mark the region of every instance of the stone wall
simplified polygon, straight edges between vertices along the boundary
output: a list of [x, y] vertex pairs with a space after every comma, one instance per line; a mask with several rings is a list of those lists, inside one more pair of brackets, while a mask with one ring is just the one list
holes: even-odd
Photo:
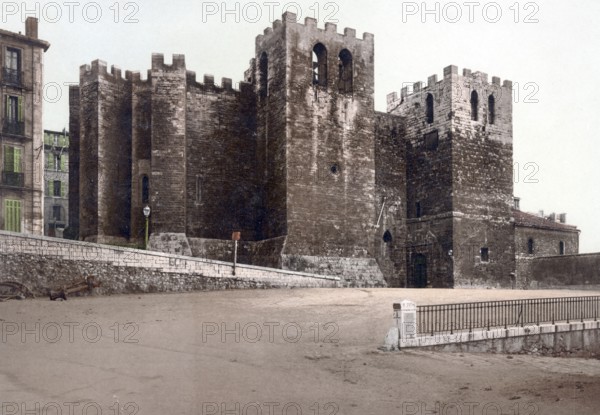
[[80, 162], [80, 87], [72, 84], [69, 88], [69, 148], [69, 183], [68, 228], [64, 236], [69, 239], [79, 239], [80, 217], [79, 219], [80, 209], [79, 203], [80, 193], [80, 172], [79, 168]]
[[[131, 185], [131, 84], [121, 76], [120, 69], [113, 66], [109, 74], [105, 61], [96, 60], [90, 65], [85, 65], [80, 68], [79, 111], [80, 131], [79, 143], [80, 159], [80, 236], [83, 240], [104, 242], [127, 241], [130, 235]], [[77, 121], [77, 99], [73, 96], [70, 125]]]
[[[351, 287], [383, 287], [388, 286], [377, 261], [372, 258], [355, 258], [290, 255], [283, 254], [284, 248], [287, 242], [286, 236], [263, 241], [240, 241], [238, 245], [238, 263], [273, 268], [278, 268], [295, 272], [340, 277], [340, 286]], [[234, 254], [234, 241], [193, 238], [188, 238], [193, 257], [206, 258], [228, 262], [232, 261]], [[164, 252], [164, 247], [159, 250]]]
[[[371, 34], [357, 35], [354, 29], [347, 28], [340, 34], [335, 24], [327, 23], [324, 29], [318, 28], [316, 19], [306, 18], [303, 24], [296, 21], [296, 16], [288, 12], [283, 17], [287, 53], [286, 60], [288, 75], [285, 87], [287, 91], [287, 193], [285, 197], [287, 205], [287, 241], [284, 253], [288, 255], [314, 257], [374, 258], [372, 235], [376, 218], [374, 195], [375, 187], [374, 131], [374, 40]], [[352, 54], [351, 69], [354, 84], [346, 89], [340, 88], [340, 55], [345, 51]], [[319, 43], [324, 49], [324, 64], [328, 69], [322, 69], [320, 84], [314, 84], [312, 60], [313, 49]]]
[[533, 252], [532, 256], [538, 257], [551, 256], [556, 256], [560, 255], [560, 243], [564, 242], [564, 254], [569, 255], [573, 255], [579, 253], [579, 232], [576, 230], [566, 230], [548, 229], [529, 227], [515, 226], [515, 239], [516, 243], [515, 247], [517, 256], [529, 256], [528, 245], [529, 239], [534, 240]]
[[[252, 265], [271, 268], [282, 268], [282, 253], [286, 238], [281, 237], [268, 240], [256, 242], [248, 241], [240, 241], [238, 244], [238, 262], [242, 264]], [[188, 241], [191, 248], [192, 256], [200, 258], [207, 258], [220, 261], [231, 262], [234, 255], [234, 242], [229, 240], [220, 240], [196, 238], [189, 238]]]
[[591, 254], [569, 255], [537, 258], [520, 257], [517, 261], [517, 278], [520, 288], [531, 289], [565, 288], [598, 290], [600, 287], [600, 253], [595, 253]]
[[150, 197], [152, 232], [157, 233], [169, 232], [174, 233], [186, 233], [186, 227], [186, 121], [186, 82], [187, 72], [183, 55], [173, 55], [172, 65], [165, 64], [163, 54], [152, 54], [152, 61], [151, 78], [153, 89], [151, 100], [152, 109], [151, 118], [152, 131], [151, 136], [152, 155], [150, 184], [151, 188]]
[[387, 283], [390, 287], [405, 287], [407, 283], [406, 256], [405, 252], [406, 234], [407, 230], [406, 225], [406, 148], [404, 139], [405, 133], [405, 124], [402, 118], [394, 115], [383, 113], [376, 113], [375, 126], [375, 181], [376, 185], [375, 200], [377, 219], [374, 238], [374, 254]]
[[236, 275], [232, 275], [232, 264], [223, 262], [191, 258], [152, 252], [106, 246], [88, 243], [0, 232], [0, 281], [17, 281], [26, 285], [38, 295], [45, 295], [48, 288], [56, 289], [77, 282], [90, 275], [94, 275], [103, 285], [97, 290], [103, 294], [166, 292], [181, 292], [197, 290], [212, 290], [238, 288], [284, 288], [301, 287], [305, 288], [326, 287], [330, 288], [339, 286], [339, 278], [243, 265], [238, 265]]
[[258, 219], [262, 206], [262, 197], [258, 181], [255, 128], [255, 98], [250, 85], [243, 82], [240, 90], [233, 90], [231, 79], [222, 79], [220, 86], [216, 85], [212, 76], [205, 75], [203, 83], [198, 83], [194, 72], [188, 72], [187, 86], [186, 129], [186, 168], [187, 182], [186, 187], [187, 235], [192, 238], [230, 239], [232, 231], [240, 231], [246, 240], [257, 240], [262, 234]]
[[[511, 286], [511, 275], [515, 270], [514, 247], [514, 229], [511, 219], [511, 206], [513, 194], [512, 171], [512, 120], [511, 81], [501, 82], [496, 76], [489, 82], [486, 74], [465, 69], [460, 77], [457, 66], [449, 66], [444, 69], [444, 77], [439, 82], [437, 75], [430, 76], [426, 86], [421, 82], [415, 83], [411, 93], [406, 87], [402, 90], [400, 99], [395, 93], [388, 95], [388, 111], [406, 118], [407, 166], [407, 228], [408, 286], [420, 287], [428, 285], [436, 287], [481, 286]], [[471, 96], [476, 93], [479, 97], [476, 113], [472, 111]]]

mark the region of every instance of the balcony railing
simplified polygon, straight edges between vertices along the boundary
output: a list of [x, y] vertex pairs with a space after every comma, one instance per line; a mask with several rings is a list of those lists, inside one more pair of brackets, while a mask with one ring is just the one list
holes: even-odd
[[25, 131], [24, 124], [24, 122], [13, 121], [9, 120], [5, 120], [3, 127], [3, 132], [8, 134], [19, 135], [23, 136]]
[[24, 173], [6, 172], [2, 171], [2, 185], [14, 187], [24, 187]]
[[597, 320], [600, 316], [600, 296], [548, 298], [453, 304], [417, 306], [417, 327], [418, 333], [423, 335], [439, 333], [452, 333], [465, 330], [502, 328], [519, 327], [529, 324], [539, 325], [546, 323], [566, 322], [590, 320]]
[[22, 86], [22, 81], [21, 72], [22, 71], [4, 67], [3, 70], [2, 75], [3, 75], [2, 79], [4, 83], [11, 85], [18, 86]]

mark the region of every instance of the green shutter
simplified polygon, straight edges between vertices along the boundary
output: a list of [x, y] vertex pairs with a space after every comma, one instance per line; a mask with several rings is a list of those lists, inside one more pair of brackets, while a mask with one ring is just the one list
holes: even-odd
[[48, 195], [52, 197], [54, 196], [54, 181], [52, 180], [51, 179], [48, 183]]
[[15, 232], [21, 232], [21, 202], [16, 200], [5, 200], [4, 209], [4, 229], [8, 231]]
[[4, 147], [4, 172], [22, 173], [22, 149], [6, 145]]
[[23, 121], [23, 97], [19, 96], [18, 99], [18, 121], [21, 122]]
[[15, 207], [15, 232], [21, 232], [21, 202], [19, 201], [14, 201]]
[[54, 170], [55, 168], [55, 159], [54, 154], [50, 153], [48, 155], [48, 170]]
[[67, 197], [67, 193], [66, 191], [67, 189], [67, 185], [66, 187], [65, 182], [62, 182], [61, 185], [61, 198], [65, 198]]
[[6, 145], [4, 147], [4, 171], [7, 172], [14, 172], [14, 147]]
[[14, 148], [14, 170], [12, 170], [16, 173], [22, 173], [22, 149], [20, 148]]
[[67, 155], [63, 155], [61, 158], [61, 170], [62, 172], [66, 172], [68, 171], [67, 167], [67, 163], [68, 157]]

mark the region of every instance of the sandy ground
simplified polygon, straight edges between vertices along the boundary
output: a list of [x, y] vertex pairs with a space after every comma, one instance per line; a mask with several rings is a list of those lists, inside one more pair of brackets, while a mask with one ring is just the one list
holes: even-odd
[[595, 294], [572, 291], [544, 291], [400, 290], [351, 289], [345, 290], [301, 290], [241, 291], [71, 299], [66, 302], [51, 302], [44, 299], [0, 303], [0, 389], [1, 415], [33, 413], [94, 414], [382, 414], [600, 414], [600, 360], [478, 354], [449, 354], [420, 351], [387, 353], [377, 350], [392, 322], [392, 302], [408, 297], [421, 304], [484, 300]]

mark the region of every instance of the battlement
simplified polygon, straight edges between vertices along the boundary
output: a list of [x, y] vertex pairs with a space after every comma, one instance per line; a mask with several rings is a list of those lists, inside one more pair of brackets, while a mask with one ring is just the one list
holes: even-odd
[[187, 70], [186, 76], [188, 87], [194, 87], [204, 91], [209, 90], [219, 93], [238, 93], [243, 91], [247, 88], [251, 87], [250, 83], [242, 82], [241, 81], [239, 89], [234, 89], [232, 78], [221, 78], [221, 85], [219, 86], [215, 84], [215, 76], [206, 73], [203, 77], [203, 82], [198, 82], [196, 72]]
[[165, 64], [164, 54], [158, 53], [152, 53], [152, 71], [179, 71], [177, 70], [185, 71], [186, 67], [185, 62], [185, 55], [181, 54], [172, 54], [172, 65]]
[[416, 82], [411, 85], [406, 85], [401, 89], [399, 97], [397, 92], [393, 92], [387, 95], [387, 100], [388, 110], [401, 104], [408, 98], [414, 96], [438, 91], [444, 88], [444, 83], [450, 81], [469, 83], [469, 85], [476, 84], [491, 87], [489, 89], [508, 90], [512, 93], [513, 82], [509, 80], [505, 80], [502, 84], [500, 77], [493, 76], [491, 85], [488, 80], [488, 74], [481, 72], [472, 72], [471, 69], [464, 68], [461, 76], [457, 66], [451, 65], [444, 68], [442, 80], [438, 80], [438, 75], [435, 74], [429, 77], [426, 85], [422, 82]]
[[123, 82], [131, 80], [132, 74], [129, 70], [125, 72], [125, 78], [124, 78], [120, 67], [112, 65], [109, 73], [106, 61], [103, 61], [98, 59], [91, 62], [91, 65], [87, 64], [80, 66], [80, 79], [84, 81], [91, 81], [96, 80], [100, 77], [107, 79], [112, 79], [115, 81], [123, 81]]
[[306, 17], [303, 24], [298, 22], [297, 14], [288, 11], [282, 15], [282, 19], [273, 21], [272, 27], [267, 27], [262, 34], [257, 36], [257, 42], [261, 42], [266, 37], [268, 37], [275, 32], [289, 24], [302, 26], [309, 30], [321, 32], [325, 34], [336, 35], [342, 36], [357, 41], [366, 41], [372, 43], [374, 42], [374, 35], [368, 32], [364, 32], [361, 39], [357, 38], [357, 33], [355, 28], [344, 28], [343, 34], [338, 32], [337, 24], [327, 22], [322, 30], [318, 25], [318, 21], [314, 18]]

